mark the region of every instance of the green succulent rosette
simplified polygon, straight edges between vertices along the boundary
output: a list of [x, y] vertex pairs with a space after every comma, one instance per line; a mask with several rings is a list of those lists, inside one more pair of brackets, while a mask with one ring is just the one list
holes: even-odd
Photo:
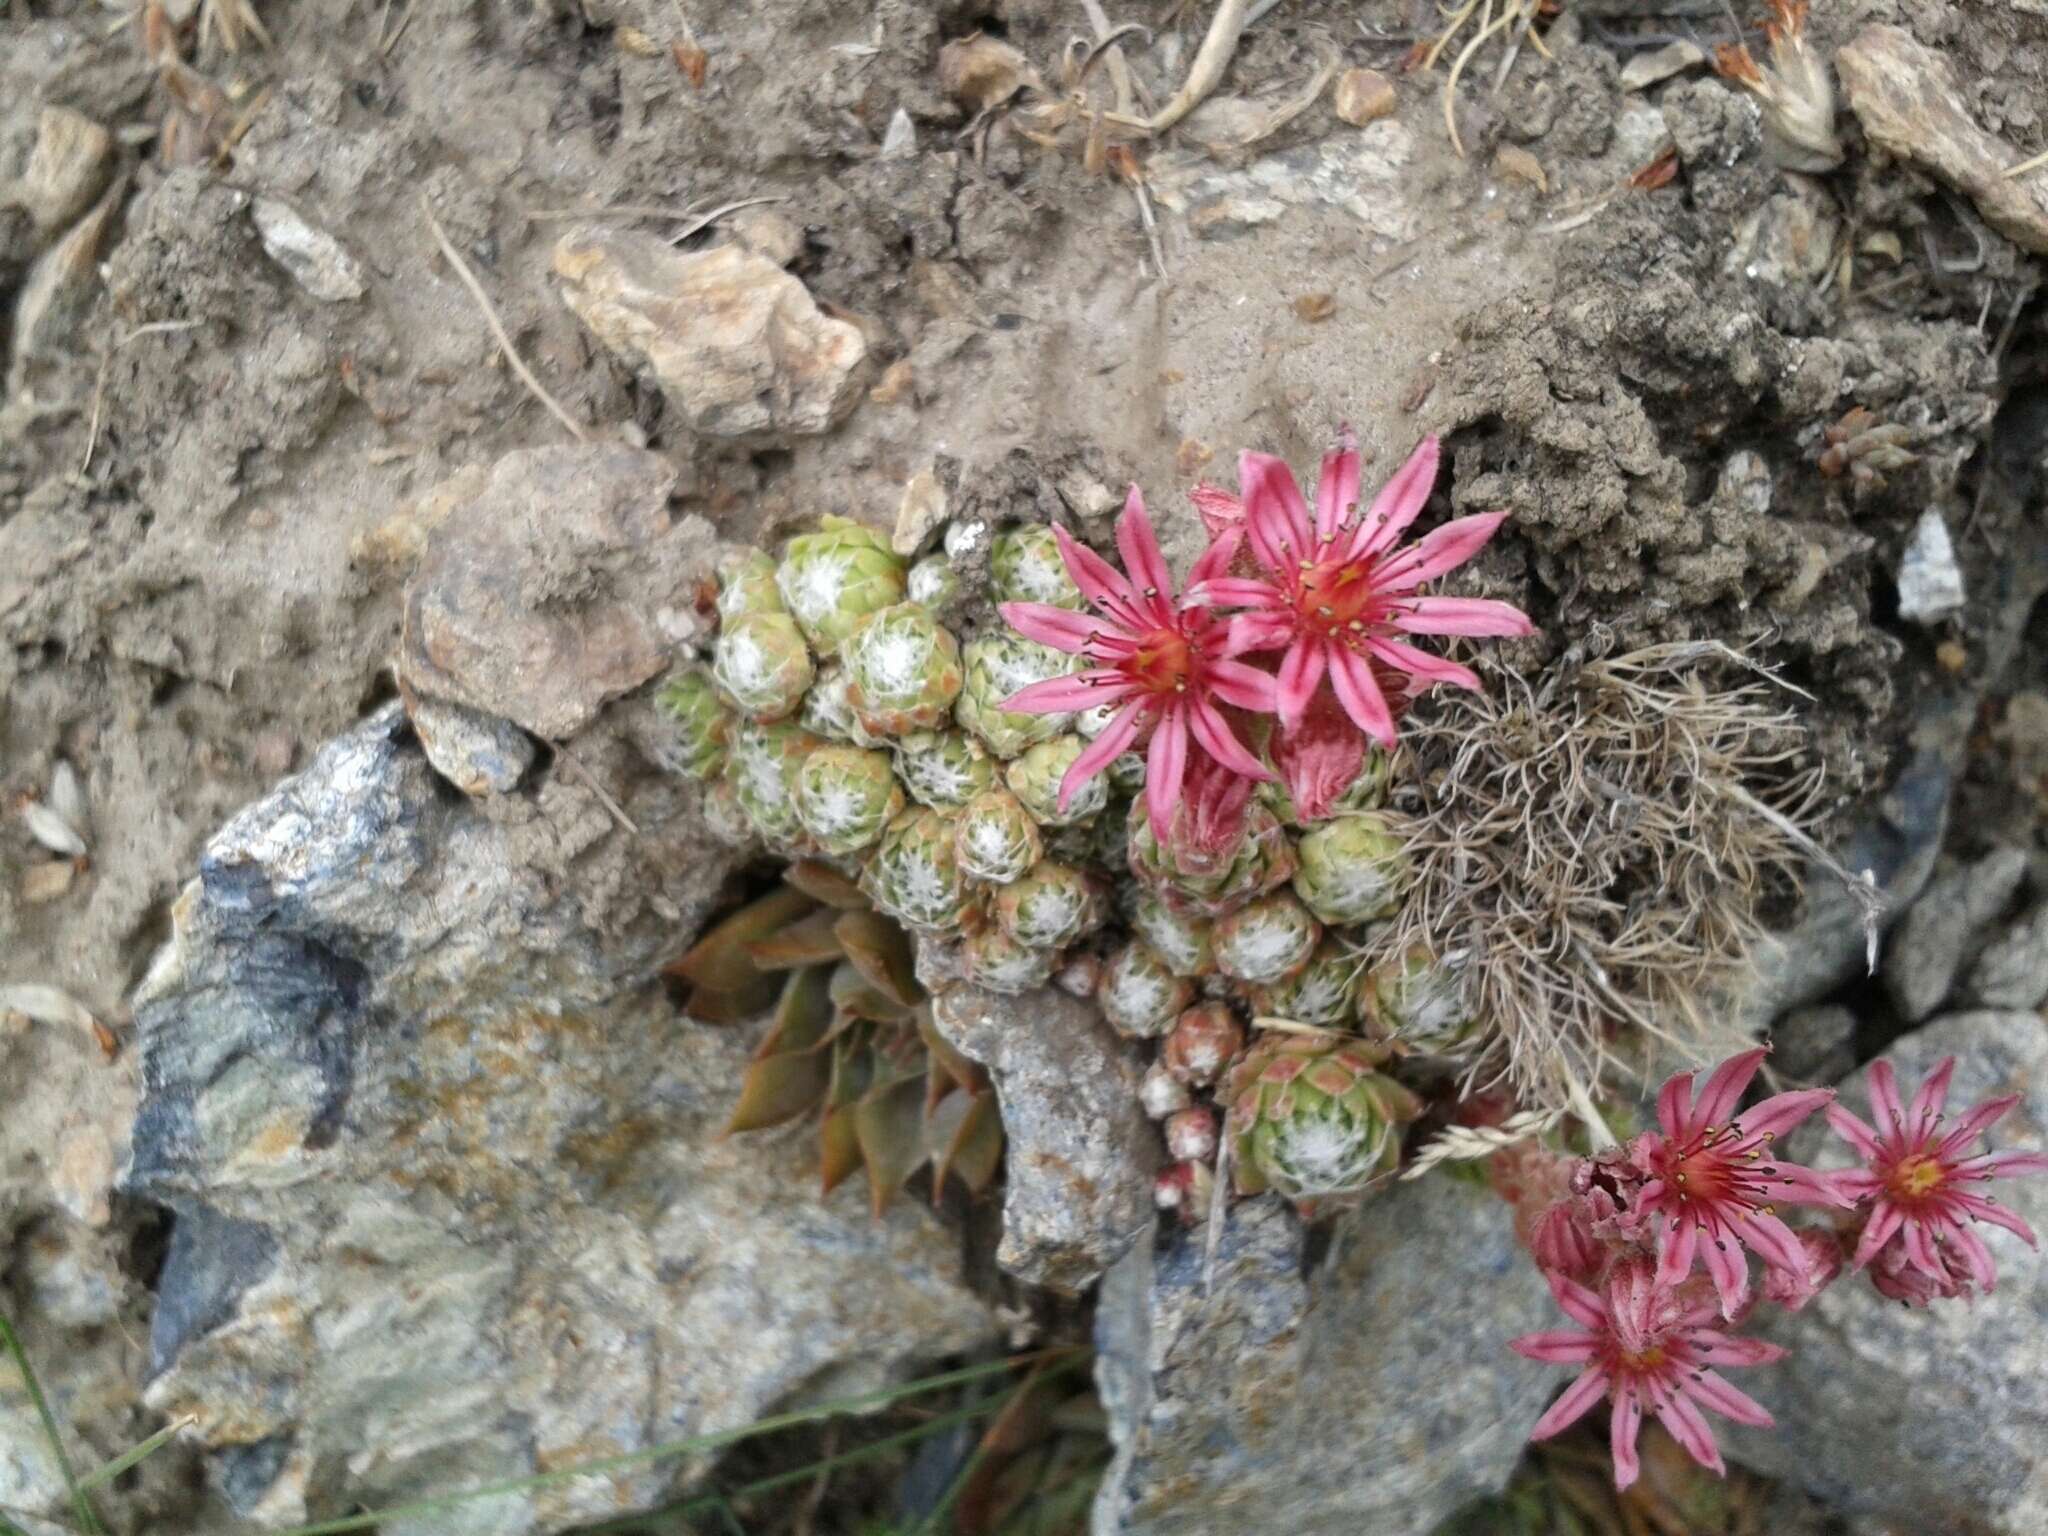
[[1059, 806], [1060, 788], [1065, 775], [1088, 746], [1079, 735], [1063, 734], [1027, 747], [1005, 770], [1005, 783], [1042, 826], [1058, 828], [1072, 827], [1087, 822], [1107, 806], [1110, 786], [1099, 773], [1080, 786], [1063, 811]]
[[1104, 915], [1101, 893], [1091, 878], [1071, 866], [1043, 859], [1021, 877], [998, 890], [994, 905], [996, 917], [1004, 932], [1025, 948], [1056, 950], [1066, 947], [1100, 924]]
[[921, 603], [903, 602], [866, 616], [853, 630], [840, 649], [848, 680], [847, 697], [860, 724], [872, 735], [892, 737], [936, 729], [947, 723], [964, 679], [958, 642]]
[[950, 818], [928, 808], [912, 807], [890, 822], [861, 874], [861, 886], [878, 908], [907, 927], [930, 934], [943, 935], [959, 928], [969, 908], [969, 892], [955, 855]]
[[790, 539], [776, 570], [776, 585], [784, 604], [808, 641], [823, 656], [834, 656], [862, 618], [903, 601], [906, 595], [905, 565], [890, 549], [885, 536], [849, 519], [828, 515], [820, 519], [819, 531]]
[[1070, 713], [1030, 714], [1002, 710], [1001, 703], [1031, 684], [1071, 674], [1076, 664], [1075, 658], [1007, 631], [970, 640], [963, 651], [964, 682], [954, 710], [959, 724], [980, 739], [999, 759], [1015, 758], [1031, 745], [1064, 732], [1072, 720]]
[[975, 797], [960, 811], [955, 826], [955, 846], [960, 867], [968, 877], [988, 884], [1008, 885], [1021, 879], [1039, 862], [1043, 851], [1038, 826], [1015, 796], [1005, 790], [991, 790]]
[[1356, 993], [1362, 962], [1335, 939], [1327, 935], [1303, 968], [1273, 983], [1247, 988], [1247, 1000], [1255, 1014], [1328, 1029], [1348, 1028], [1353, 1019]]
[[826, 743], [794, 723], [742, 721], [735, 733], [725, 774], [752, 826], [773, 850], [805, 851], [808, 839], [794, 809], [797, 775], [806, 757]]
[[1057, 951], [1028, 948], [1015, 942], [999, 927], [990, 925], [966, 937], [961, 948], [962, 963], [969, 982], [993, 993], [1013, 996], [1032, 991], [1049, 983], [1058, 959]]
[[807, 731], [831, 741], [863, 747], [886, 746], [886, 741], [869, 733], [856, 718], [848, 692], [848, 679], [844, 667], [839, 662], [827, 662], [819, 666], [814, 682], [802, 701], [797, 718]]
[[1087, 601], [1067, 569], [1054, 533], [1047, 525], [1036, 524], [1010, 528], [998, 534], [991, 545], [989, 561], [991, 592], [997, 603], [1017, 601], [1047, 604], [1078, 612], [1084, 609]]
[[843, 856], [855, 854], [871, 846], [905, 805], [905, 794], [896, 780], [888, 752], [843, 745], [825, 745], [808, 754], [796, 775], [795, 808], [799, 822], [825, 852]]
[[1303, 1205], [1356, 1198], [1400, 1166], [1402, 1127], [1420, 1115], [1421, 1102], [1401, 1084], [1379, 1072], [1373, 1054], [1338, 1036], [1271, 1032], [1260, 1037], [1227, 1076], [1219, 1099], [1229, 1106], [1235, 1185], [1241, 1195], [1276, 1191]]
[[1304, 833], [1297, 843], [1299, 866], [1292, 879], [1296, 894], [1321, 921], [1335, 926], [1379, 920], [1397, 911], [1408, 884], [1409, 865], [1404, 846], [1381, 813], [1365, 812], [1335, 818]]
[[911, 796], [920, 803], [942, 810], [954, 810], [964, 806], [996, 783], [996, 766], [980, 743], [960, 731], [947, 729], [902, 737], [895, 743], [897, 770]]
[[1441, 960], [1422, 945], [1411, 945], [1404, 953], [1372, 968], [1360, 979], [1357, 991], [1357, 1017], [1374, 1038], [1394, 1040], [1419, 1054], [1454, 1058], [1471, 1045], [1476, 1037], [1478, 1019], [1466, 999], [1463, 964]]
[[961, 595], [962, 585], [951, 559], [943, 554], [935, 554], [920, 560], [910, 568], [906, 583], [907, 595], [910, 600], [924, 605], [936, 614], [945, 612]]
[[1266, 807], [1255, 803], [1247, 809], [1243, 835], [1229, 848], [1212, 858], [1193, 859], [1161, 845], [1153, 833], [1148, 818], [1134, 814], [1129, 822], [1128, 866], [1132, 874], [1178, 912], [1216, 919], [1286, 883], [1296, 870], [1294, 847], [1277, 818]]
[[798, 710], [815, 676], [813, 659], [794, 621], [784, 613], [752, 613], [739, 616], [723, 626], [715, 646], [713, 675], [719, 689], [738, 711], [758, 721], [780, 720]]
[[1278, 891], [1254, 900], [1216, 921], [1213, 931], [1214, 958], [1218, 971], [1233, 980], [1254, 985], [1270, 985], [1294, 974], [1309, 963], [1322, 936], [1322, 926], [1299, 900], [1287, 892]]
[[1113, 952], [1103, 970], [1096, 989], [1096, 1001], [1104, 1016], [1119, 1033], [1134, 1038], [1152, 1038], [1166, 1034], [1178, 1016], [1194, 999], [1194, 986], [1188, 979], [1175, 975], [1163, 959], [1141, 940], [1133, 940]]
[[760, 840], [754, 824], [741, 799], [736, 785], [730, 775], [710, 781], [705, 785], [701, 806], [706, 830], [715, 841], [728, 848], [745, 849], [757, 845]]
[[700, 782], [714, 779], [721, 774], [728, 758], [730, 740], [736, 721], [721, 700], [711, 676], [702, 666], [686, 666], [669, 675], [655, 695], [656, 708], [674, 727], [671, 741], [675, 766], [687, 777]]
[[1140, 888], [1132, 900], [1130, 919], [1131, 930], [1148, 945], [1176, 976], [1195, 978], [1215, 971], [1212, 926], [1209, 920], [1177, 911], [1166, 903], [1157, 892]]
[[721, 620], [727, 624], [743, 615], [759, 613], [780, 613], [786, 611], [776, 581], [775, 561], [763, 551], [749, 549], [730, 553], [718, 563], [719, 587], [717, 607]]

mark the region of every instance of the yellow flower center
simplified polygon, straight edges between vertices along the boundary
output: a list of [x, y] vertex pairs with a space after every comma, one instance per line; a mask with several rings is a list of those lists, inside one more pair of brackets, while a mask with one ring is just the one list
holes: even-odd
[[1938, 1161], [1924, 1154], [1909, 1157], [1898, 1163], [1892, 1170], [1887, 1181], [1890, 1193], [1899, 1198], [1910, 1200], [1925, 1198], [1944, 1182], [1946, 1175]]

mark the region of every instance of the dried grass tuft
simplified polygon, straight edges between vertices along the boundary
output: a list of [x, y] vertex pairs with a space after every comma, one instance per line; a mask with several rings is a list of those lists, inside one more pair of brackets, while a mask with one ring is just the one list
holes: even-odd
[[1470, 1002], [1485, 1025], [1466, 1076], [1471, 1090], [1505, 1086], [1531, 1111], [1585, 1113], [1588, 1094], [1646, 1069], [1658, 1043], [1699, 1061], [1744, 1044], [1731, 1021], [1770, 902], [1792, 897], [1813, 863], [1850, 883], [1874, 914], [1876, 892], [1841, 868], [1813, 840], [1823, 776], [1779, 682], [1751, 660], [1718, 643], [1663, 644], [1602, 660], [1577, 649], [1533, 681], [1494, 668], [1482, 693], [1438, 697], [1438, 708], [1403, 731], [1418, 772], [1394, 808], [1416, 869], [1416, 886], [1399, 915], [1370, 938], [1370, 959], [1399, 955], [1416, 942], [1461, 961]]

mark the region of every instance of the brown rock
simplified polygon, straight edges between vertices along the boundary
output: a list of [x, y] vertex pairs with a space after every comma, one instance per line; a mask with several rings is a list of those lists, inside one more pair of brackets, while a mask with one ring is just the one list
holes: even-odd
[[85, 212], [106, 185], [113, 167], [113, 137], [98, 123], [67, 107], [45, 106], [38, 121], [38, 135], [23, 175], [0, 204], [11, 202], [25, 209], [40, 236], [47, 238], [70, 225]]
[[1897, 27], [1872, 25], [1841, 50], [1837, 61], [1848, 101], [1872, 143], [1923, 168], [1970, 199], [1991, 227], [2031, 252], [2048, 255], [2048, 179], [2036, 176], [2007, 179], [2002, 172], [2021, 157], [1971, 119], [1948, 62]]
[[713, 437], [750, 439], [824, 433], [849, 413], [860, 398], [866, 342], [856, 325], [824, 315], [803, 284], [766, 257], [736, 244], [689, 255], [675, 252], [655, 237], [582, 228], [563, 237], [552, 258], [570, 309], [608, 349], [652, 374], [691, 430]]
[[613, 442], [516, 451], [495, 465], [479, 493], [457, 508], [428, 536], [420, 566], [406, 590], [398, 675], [404, 689], [503, 717], [546, 739], [560, 740], [586, 725], [606, 701], [641, 685], [665, 668], [668, 653], [652, 615], [681, 577], [661, 574], [674, 469], [654, 453]]
[[1339, 77], [1335, 91], [1334, 108], [1340, 119], [1354, 126], [1360, 126], [1393, 115], [1398, 104], [1395, 86], [1387, 76], [1375, 70], [1352, 67]]

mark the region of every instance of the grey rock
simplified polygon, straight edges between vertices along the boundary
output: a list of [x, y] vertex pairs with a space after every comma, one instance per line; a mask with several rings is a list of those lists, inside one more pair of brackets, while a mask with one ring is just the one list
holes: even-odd
[[1986, 946], [1970, 970], [1964, 990], [1966, 1000], [1981, 1007], [2006, 1009], [2033, 1009], [2048, 1001], [2048, 902], [2037, 904]]
[[1094, 1536], [1234, 1536], [1253, 1531], [1305, 1536], [1420, 1536], [1469, 1499], [1500, 1487], [1521, 1454], [1524, 1438], [1562, 1378], [1510, 1353], [1508, 1339], [1549, 1324], [1554, 1309], [1537, 1271], [1520, 1251], [1506, 1208], [1484, 1188], [1433, 1177], [1394, 1189], [1333, 1225], [1327, 1258], [1309, 1265], [1309, 1235], [1291, 1209], [1273, 1197], [1234, 1207], [1218, 1246], [1213, 1288], [1204, 1282], [1204, 1230], [1172, 1229], [1142, 1242], [1104, 1280], [1097, 1317], [1098, 1378], [1117, 1451], [1094, 1508]]
[[1888, 996], [1904, 1020], [1914, 1024], [1930, 1016], [1948, 995], [1987, 930], [2011, 900], [2028, 868], [2024, 852], [2002, 847], [1970, 865], [1947, 872], [1935, 880], [1888, 937], [1881, 976]]
[[583, 229], [564, 236], [552, 258], [568, 306], [599, 341], [631, 364], [651, 372], [688, 429], [710, 437], [765, 440], [826, 432], [853, 410], [860, 396], [867, 345], [858, 326], [823, 314], [802, 282], [766, 257], [736, 244], [684, 255], [657, 239], [625, 232]]
[[[2048, 1528], [2048, 1447], [2039, 1431], [2048, 1414], [2048, 1261], [2013, 1234], [1979, 1225], [1999, 1264], [1997, 1291], [1976, 1301], [1910, 1309], [1883, 1297], [1859, 1275], [1847, 1274], [1796, 1315], [1766, 1310], [1757, 1331], [1794, 1351], [1781, 1363], [1744, 1373], [1742, 1383], [1778, 1419], [1776, 1432], [1732, 1430], [1723, 1437], [1729, 1458], [1801, 1484], [1846, 1514], [1888, 1519], [1895, 1529], [2033, 1536]], [[1947, 1054], [1959, 1058], [1948, 1103], [1955, 1110], [1997, 1094], [2020, 1092], [2024, 1100], [1990, 1134], [1997, 1149], [2048, 1148], [2048, 1028], [2031, 1013], [1978, 1011], [1948, 1015], [1901, 1040], [1888, 1053], [1907, 1093]], [[2037, 1227], [2048, 1222], [2048, 1178], [2001, 1180], [1989, 1192]], [[1845, 1103], [1868, 1118], [1862, 1081], [1844, 1091]]]
[[[748, 1423], [778, 1406], [879, 1386], [922, 1357], [975, 1347], [993, 1336], [993, 1319], [962, 1283], [956, 1240], [913, 1201], [872, 1222], [856, 1193], [819, 1201], [812, 1149], [782, 1138], [717, 1138], [762, 1026], [717, 1031], [687, 1023], [645, 978], [704, 921], [733, 866], [708, 848], [692, 789], [641, 769], [606, 721], [577, 740], [578, 759], [631, 813], [639, 834], [625, 836], [581, 779], [548, 774], [532, 790], [479, 805], [443, 790], [393, 704], [337, 740], [210, 840], [136, 1006], [145, 1081], [124, 1188], [176, 1212], [151, 1335], [151, 1407], [193, 1415], [215, 1489], [240, 1516], [271, 1527], [540, 1471]], [[704, 1467], [700, 1457], [475, 1502], [380, 1527], [407, 1536], [548, 1531], [651, 1504]]]
[[[1138, 1094], [1144, 1066], [1139, 1050], [1115, 1036], [1093, 1006], [1049, 987], [1018, 997], [1002, 997], [962, 983], [946, 987], [934, 997], [934, 1020], [946, 1040], [989, 1071], [1000, 1105], [1007, 1142], [1003, 1234], [996, 1260], [1004, 1270], [1031, 1283], [1073, 1292], [1085, 1287], [1128, 1250], [1154, 1220], [1151, 1185], [1159, 1157], [1159, 1135], [1143, 1113]], [[928, 963], [922, 973], [939, 977]]]
[[1944, 519], [1938, 509], [1928, 508], [1921, 514], [1904, 554], [1897, 576], [1900, 617], [1929, 626], [1950, 617], [1963, 607], [1965, 595], [1962, 576]]
[[1640, 91], [1690, 69], [1698, 67], [1705, 62], [1705, 51], [1687, 39], [1679, 39], [1655, 49], [1638, 52], [1619, 70], [1618, 83], [1624, 92]]
[[11, 205], [25, 209], [37, 234], [46, 240], [69, 226], [91, 206], [108, 182], [114, 167], [114, 139], [105, 127], [67, 106], [45, 105], [41, 111], [34, 145], [21, 177], [0, 192], [0, 207]]
[[1852, 1010], [1838, 1004], [1822, 1004], [1792, 1010], [1778, 1020], [1772, 1031], [1772, 1067], [1789, 1081], [1822, 1086], [1836, 1081], [1855, 1067], [1853, 1039], [1858, 1020]]
[[408, 701], [408, 715], [425, 754], [435, 770], [469, 796], [478, 797], [512, 791], [531, 768], [537, 755], [533, 740], [510, 721], [443, 700], [417, 697]]
[[423, 557], [406, 589], [398, 671], [408, 695], [447, 700], [505, 719], [548, 740], [561, 740], [585, 726], [605, 703], [664, 672], [672, 652], [658, 616], [711, 567], [713, 547], [709, 526], [694, 517], [672, 525], [666, 506], [676, 471], [658, 454], [617, 443], [595, 442], [509, 453], [479, 482], [460, 484], [462, 499], [425, 535]]
[[276, 197], [258, 196], [252, 203], [251, 214], [266, 254], [290, 275], [300, 288], [317, 300], [331, 303], [358, 300], [367, 292], [361, 265], [333, 235], [309, 221], [289, 203]]
[[1386, 117], [1346, 134], [1260, 158], [1240, 168], [1218, 167], [1208, 155], [1197, 151], [1165, 151], [1148, 163], [1148, 183], [1161, 206], [1187, 216], [1189, 227], [1198, 236], [1218, 236], [1273, 221], [1293, 206], [1331, 206], [1349, 213], [1374, 234], [1393, 240], [1410, 238], [1425, 222], [1406, 170], [1416, 150], [1414, 134], [1398, 118]]

